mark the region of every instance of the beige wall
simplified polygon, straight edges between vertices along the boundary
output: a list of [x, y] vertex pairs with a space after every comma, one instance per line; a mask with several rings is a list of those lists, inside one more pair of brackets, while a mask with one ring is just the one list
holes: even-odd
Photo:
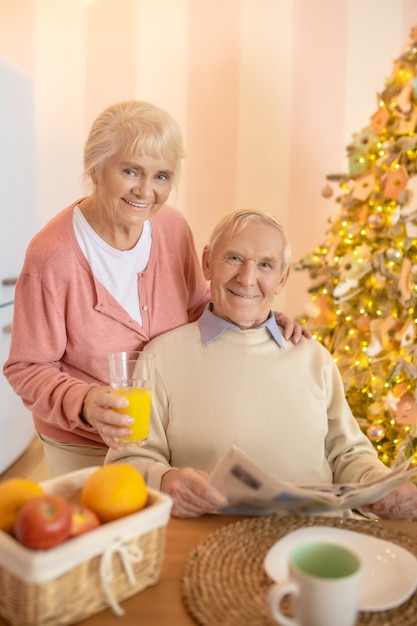
[[[326, 200], [321, 196], [326, 174], [346, 170], [345, 148], [354, 133], [366, 126], [376, 107], [376, 97], [391, 69], [393, 61], [408, 41], [410, 29], [417, 21], [416, 0], [209, 0], [0, 0], [0, 58], [13, 64], [34, 79], [37, 140], [37, 222], [39, 227], [83, 192], [80, 184], [83, 143], [91, 122], [102, 109], [116, 101], [131, 98], [150, 100], [170, 111], [183, 126], [188, 155], [179, 192], [172, 202], [186, 214], [195, 234], [197, 246], [200, 251], [211, 228], [226, 211], [252, 206], [275, 213], [284, 223], [292, 245], [294, 261], [312, 250], [322, 239], [329, 217], [338, 210], [333, 200]], [[294, 272], [277, 305], [292, 315], [302, 312], [307, 301], [308, 276]]]

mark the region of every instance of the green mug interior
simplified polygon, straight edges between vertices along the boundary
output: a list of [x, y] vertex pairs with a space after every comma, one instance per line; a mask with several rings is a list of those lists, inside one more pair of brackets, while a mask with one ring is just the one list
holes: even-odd
[[292, 550], [290, 557], [290, 561], [293, 567], [306, 574], [317, 577], [327, 579], [336, 579], [350, 576], [356, 573], [360, 567], [360, 559], [350, 550], [339, 545], [327, 543], [312, 543], [301, 545]]

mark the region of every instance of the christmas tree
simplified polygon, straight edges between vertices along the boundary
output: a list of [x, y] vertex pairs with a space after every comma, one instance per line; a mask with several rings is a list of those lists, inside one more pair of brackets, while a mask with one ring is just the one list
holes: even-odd
[[339, 205], [337, 214], [329, 220], [330, 226], [324, 237], [324, 242], [293, 266], [298, 270], [309, 270], [312, 299], [301, 321], [309, 326], [315, 337], [329, 349], [342, 375], [347, 399], [361, 427], [373, 443], [381, 460], [390, 467], [410, 458], [417, 464], [417, 346], [416, 341], [417, 315], [417, 26], [411, 31], [411, 42], [396, 61], [381, 93], [377, 95], [377, 104], [367, 127], [353, 136], [352, 141], [347, 147], [348, 173], [329, 175], [321, 194], [330, 199], [337, 189], [335, 200]]

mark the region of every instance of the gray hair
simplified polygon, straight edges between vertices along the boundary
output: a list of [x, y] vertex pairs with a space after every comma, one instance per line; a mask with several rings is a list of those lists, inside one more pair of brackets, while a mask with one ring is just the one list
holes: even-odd
[[254, 209], [248, 209], [246, 210], [240, 210], [227, 214], [215, 227], [211, 235], [208, 246], [209, 256], [211, 256], [219, 242], [226, 234], [231, 237], [249, 223], [262, 223], [273, 227], [280, 232], [283, 241], [282, 260], [282, 266], [281, 270], [283, 275], [287, 270], [291, 261], [291, 249], [282, 225], [277, 218], [270, 214]]
[[164, 110], [148, 102], [130, 100], [111, 105], [101, 113], [93, 123], [84, 148], [84, 180], [88, 180], [94, 174], [99, 176], [107, 160], [116, 154], [120, 154], [127, 157], [143, 155], [151, 156], [155, 158], [166, 158], [174, 163], [177, 175], [180, 168], [180, 162], [185, 156], [185, 151], [183, 145], [181, 128], [174, 118]]

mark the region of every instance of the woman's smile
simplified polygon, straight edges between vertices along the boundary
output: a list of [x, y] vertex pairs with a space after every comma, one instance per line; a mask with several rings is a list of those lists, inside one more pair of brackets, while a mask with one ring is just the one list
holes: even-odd
[[127, 200], [126, 198], [122, 198], [122, 200], [131, 206], [139, 209], [144, 210], [148, 207], [150, 203], [149, 202], [143, 203], [139, 203]]

